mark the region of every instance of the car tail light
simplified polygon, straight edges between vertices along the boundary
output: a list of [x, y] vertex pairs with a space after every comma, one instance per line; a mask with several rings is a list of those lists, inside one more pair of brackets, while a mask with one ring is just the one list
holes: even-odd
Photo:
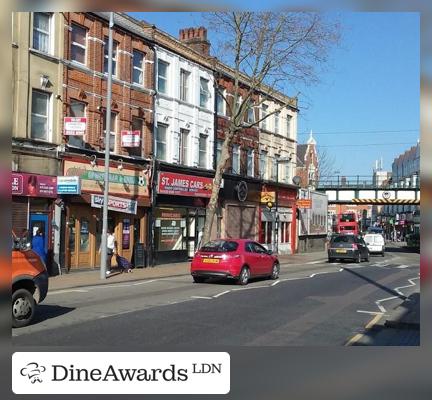
[[352, 247], [353, 250], [358, 250], [358, 248], [357, 244], [354, 244], [353, 242]]

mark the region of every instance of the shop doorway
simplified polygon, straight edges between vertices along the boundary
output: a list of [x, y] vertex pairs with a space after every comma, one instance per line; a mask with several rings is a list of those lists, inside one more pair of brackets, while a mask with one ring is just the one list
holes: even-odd
[[48, 248], [49, 231], [48, 220], [48, 216], [47, 214], [39, 213], [31, 213], [30, 215], [29, 226], [30, 227], [29, 231], [31, 235], [32, 239], [34, 237], [39, 229], [43, 232], [45, 251], [47, 254]]
[[201, 210], [189, 210], [187, 224], [188, 228], [187, 229], [188, 235], [187, 239], [188, 251], [188, 257], [192, 258], [201, 245], [201, 241], [203, 233], [205, 221], [205, 214], [203, 215]]

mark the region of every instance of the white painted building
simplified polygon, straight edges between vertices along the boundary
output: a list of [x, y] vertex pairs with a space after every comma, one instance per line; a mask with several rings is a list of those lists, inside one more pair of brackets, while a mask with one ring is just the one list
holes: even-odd
[[176, 164], [207, 169], [213, 169], [214, 117], [214, 79], [211, 71], [174, 53], [156, 45], [156, 88], [157, 92], [155, 104], [155, 155], [158, 160]]

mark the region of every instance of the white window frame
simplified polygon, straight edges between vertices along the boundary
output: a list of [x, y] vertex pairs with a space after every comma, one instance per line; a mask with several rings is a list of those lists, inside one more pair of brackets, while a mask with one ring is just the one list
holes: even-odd
[[[199, 103], [200, 107], [207, 109], [209, 108], [209, 102], [211, 97], [210, 94], [209, 83], [210, 83], [209, 79], [208, 79], [204, 77], [200, 77], [199, 84], [200, 82], [200, 92]], [[206, 83], [206, 88], [202, 87], [204, 82]], [[203, 97], [205, 97], [205, 105], [202, 101]]]
[[[248, 107], [246, 115], [246, 122], [250, 124], [254, 123], [255, 121], [255, 114], [254, 105], [252, 104]], [[252, 119], [249, 117], [252, 116]]]
[[240, 149], [239, 145], [233, 145], [232, 148], [232, 173], [235, 174], [240, 174]]
[[[156, 135], [155, 140], [155, 148], [156, 158], [160, 160], [165, 161], [167, 160], [167, 135], [169, 126], [165, 124], [161, 123], [158, 123]], [[159, 143], [164, 145], [164, 147], [165, 153], [164, 158], [160, 158], [158, 154], [159, 148]], [[159, 138], [159, 128], [164, 128], [165, 130], [165, 136], [164, 141], [158, 140]]]
[[182, 128], [180, 129], [179, 142], [179, 163], [183, 165], [188, 165], [189, 151], [189, 144], [190, 130]]
[[[145, 78], [144, 70], [145, 62], [145, 53], [139, 50], [135, 49], [133, 49], [132, 62], [132, 83], [140, 86], [144, 86]], [[135, 54], [139, 54], [142, 58], [142, 62], [141, 67], [135, 66], [134, 59], [135, 61]], [[134, 71], [137, 71], [141, 73], [142, 81], [143, 82], [136, 82], [134, 79]]]
[[[82, 116], [82, 117], [86, 117], [87, 115], [87, 103], [84, 102], [76, 99], [71, 99], [70, 102], [69, 110], [71, 111], [72, 109], [72, 104], [75, 103], [79, 104], [84, 106], [84, 112]], [[83, 148], [85, 143], [84, 136], [85, 135], [79, 136], [77, 137], [81, 140], [81, 144], [76, 145], [72, 143], [70, 143], [71, 138], [76, 138], [76, 136], [71, 136], [70, 135], [68, 144], [70, 144], [73, 146], [79, 147]], [[69, 113], [71, 117], [73, 116], [71, 112], [69, 112]], [[74, 140], [76, 139], [71, 139]]]
[[253, 149], [248, 149], [247, 152], [247, 175], [253, 177], [254, 175], [254, 153]]
[[[216, 95], [217, 96], [216, 109], [217, 114], [220, 115], [226, 116], [226, 103], [224, 99], [225, 96], [226, 98], [226, 91], [224, 88], [220, 87], [219, 86], [219, 90], [217, 90]], [[221, 110], [219, 110], [219, 105], [218, 107], [219, 101], [220, 99], [221, 103]]]
[[274, 114], [274, 133], [278, 134], [279, 133], [280, 123], [280, 112], [278, 112]]
[[[109, 150], [110, 150], [110, 154], [115, 154], [116, 152], [116, 134], [117, 130], [118, 118], [119, 113], [112, 111], [111, 112], [111, 118], [114, 114], [114, 123], [111, 123], [110, 130], [110, 140], [108, 144]], [[103, 130], [103, 136], [104, 148], [106, 151], [106, 145], [105, 141], [106, 133], [105, 129], [104, 124], [106, 124], [106, 119], [107, 111], [108, 110], [104, 109], [103, 118], [103, 127], [102, 132]], [[111, 150], [111, 140], [113, 137], [113, 150]]]
[[[51, 141], [51, 135], [52, 123], [51, 119], [52, 115], [52, 105], [51, 107], [52, 99], [52, 93], [36, 89], [32, 89], [32, 102], [33, 100], [33, 92], [37, 92], [44, 95], [47, 99], [46, 108], [46, 115], [38, 114], [33, 112], [33, 105], [31, 108], [31, 117], [30, 132], [30, 136], [32, 139], [41, 140], [49, 142]], [[40, 118], [46, 118], [46, 127], [45, 138], [41, 138], [33, 137], [32, 132], [33, 120], [33, 116]]]
[[[37, 12], [33, 13], [33, 31], [32, 29], [33, 38], [32, 45], [34, 49], [44, 53], [51, 54], [52, 54], [53, 47], [52, 40], [53, 37], [52, 32], [52, 24], [53, 14], [51, 13], [40, 12]], [[35, 31], [41, 34], [48, 36], [48, 47], [47, 51], [35, 47]], [[48, 17], [48, 32], [45, 31], [35, 26], [35, 14], [44, 15]]]
[[268, 152], [264, 150], [261, 150], [260, 155], [260, 166], [259, 164], [260, 169], [259, 173], [262, 179], [266, 179], [267, 177], [267, 168], [268, 156]]
[[[158, 92], [164, 94], [168, 94], [169, 92], [169, 82], [168, 78], [169, 74], [169, 69], [170, 65], [168, 62], [161, 59], [158, 59], [157, 78], [157, 88]], [[161, 70], [160, 65], [162, 65], [162, 64], [166, 66], [166, 75], [161, 75], [160, 70]], [[161, 79], [165, 82], [165, 89], [164, 91], [160, 90], [160, 85], [159, 83]]]
[[[117, 70], [118, 58], [118, 48], [119, 44], [117, 41], [113, 40], [113, 47], [112, 68], [112, 76], [117, 77], [117, 73], [118, 69]], [[104, 54], [103, 71], [106, 76], [108, 73], [108, 57], [109, 37], [105, 35], [104, 40]], [[105, 67], [106, 64], [106, 69]]]
[[267, 119], [268, 118], [262, 119], [268, 115], [268, 105], [263, 103], [261, 106], [261, 120], [262, 118], [261, 124], [261, 128], [265, 130], [267, 130]]
[[[198, 166], [202, 168], [207, 168], [208, 166], [208, 162], [207, 158], [208, 154], [208, 135], [201, 133], [200, 132], [199, 137], [198, 149], [199, 153], [198, 162]], [[204, 140], [205, 145], [204, 152], [201, 148], [202, 140]]]
[[190, 102], [190, 82], [191, 72], [183, 68], [180, 69], [179, 82], [179, 99], [182, 101], [186, 102]]
[[224, 141], [220, 139], [217, 139], [216, 146], [216, 167], [219, 164], [221, 156], [223, 144]]
[[292, 119], [293, 117], [289, 114], [288, 113], [286, 118], [287, 120], [286, 128], [287, 132], [287, 137], [290, 138], [291, 136], [292, 123]]
[[[72, 23], [71, 26], [73, 32], [74, 26], [85, 31], [85, 45], [83, 45], [77, 42], [72, 41], [72, 32], [71, 35], [71, 61], [82, 65], [87, 65], [87, 54], [88, 30], [87, 28], [75, 23]], [[76, 60], [72, 60], [72, 55], [73, 51], [72, 50], [73, 46], [79, 47], [84, 49], [84, 63], [80, 63], [82, 62]]]

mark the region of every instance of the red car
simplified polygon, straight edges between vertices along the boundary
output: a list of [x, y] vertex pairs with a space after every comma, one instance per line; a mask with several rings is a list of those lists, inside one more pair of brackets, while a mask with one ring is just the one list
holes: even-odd
[[280, 268], [278, 258], [261, 245], [251, 240], [243, 239], [219, 239], [205, 243], [195, 255], [191, 264], [191, 275], [196, 283], [202, 283], [206, 278], [213, 277], [218, 277], [236, 279], [240, 285], [246, 285], [251, 277], [268, 277], [272, 279], [278, 279]]

